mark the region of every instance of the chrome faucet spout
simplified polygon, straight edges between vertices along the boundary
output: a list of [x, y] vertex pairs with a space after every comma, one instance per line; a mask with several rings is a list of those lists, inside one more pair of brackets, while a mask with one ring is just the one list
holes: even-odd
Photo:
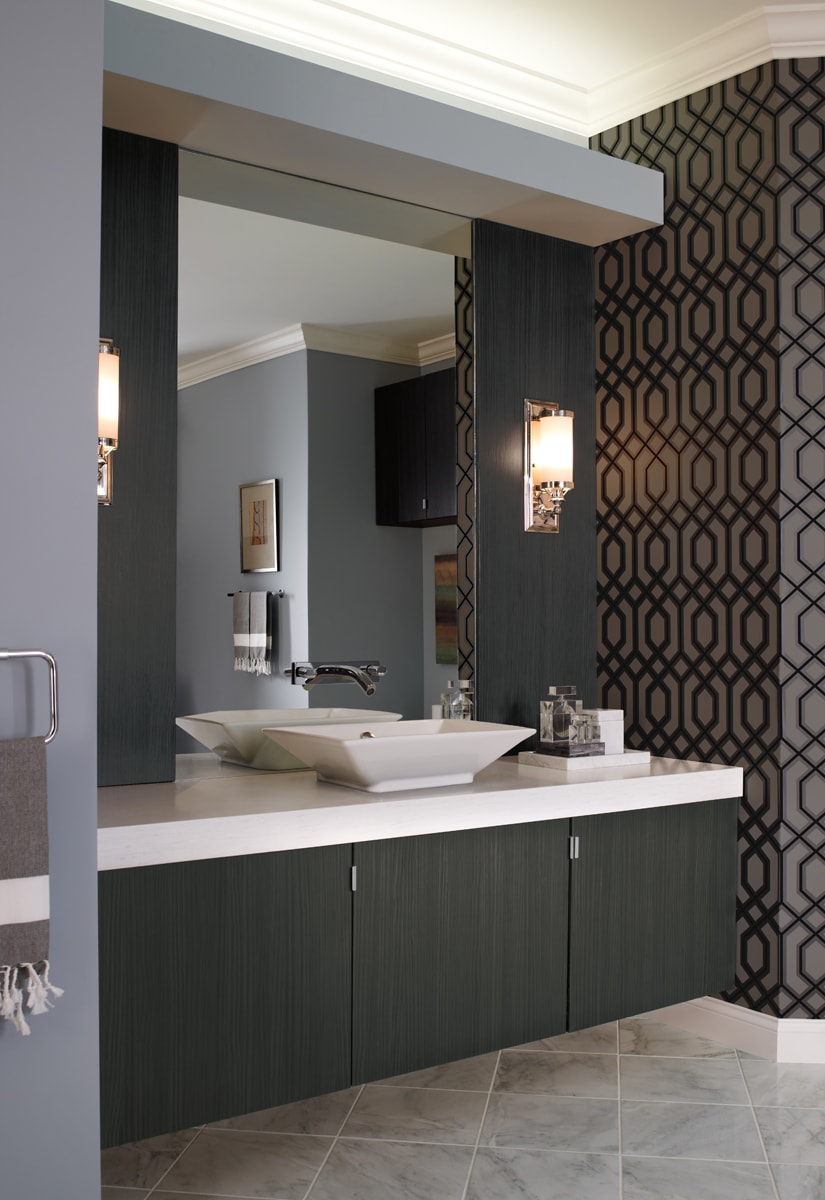
[[303, 663], [292, 663], [290, 669], [283, 673], [290, 678], [293, 684], [299, 684], [309, 691], [319, 683], [354, 682], [369, 696], [375, 693], [377, 683], [386, 674], [386, 667], [375, 662], [361, 662]]

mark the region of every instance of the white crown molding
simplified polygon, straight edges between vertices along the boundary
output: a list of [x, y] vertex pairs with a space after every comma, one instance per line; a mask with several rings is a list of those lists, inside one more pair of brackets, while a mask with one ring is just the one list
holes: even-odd
[[450, 334], [418, 343], [380, 335], [356, 333], [307, 324], [297, 324], [188, 363], [178, 369], [178, 391], [217, 377], [259, 363], [307, 349], [418, 367], [455, 358], [455, 338]]
[[706, 34], [676, 48], [670, 55], [618, 76], [591, 92], [588, 126], [592, 135], [777, 58], [820, 56], [825, 54], [825, 2], [789, 6], [769, 6], [756, 9], [741, 19], [729, 22]]
[[178, 390], [198, 384], [215, 377], [258, 363], [293, 353], [306, 348], [302, 325], [298, 324], [204, 357], [178, 368]]
[[581, 143], [596, 133], [774, 58], [822, 56], [825, 52], [825, 1], [786, 5], [756, 5], [749, 14], [679, 46], [669, 54], [589, 88], [548, 76], [385, 19], [358, 12], [332, 0], [279, 0], [277, 18], [256, 10], [251, 0], [238, 0], [237, 5], [210, 0], [117, 0], [133, 7], [392, 85], [468, 109]]
[[814, 1019], [780, 1018], [726, 1002], [714, 997], [705, 997], [644, 1014], [751, 1054], [780, 1063], [825, 1063], [825, 1022]]

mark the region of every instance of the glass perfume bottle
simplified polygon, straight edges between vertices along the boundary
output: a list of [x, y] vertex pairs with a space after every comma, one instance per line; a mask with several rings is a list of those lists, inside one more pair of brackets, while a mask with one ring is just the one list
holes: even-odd
[[539, 730], [540, 742], [547, 743], [569, 742], [570, 738], [571, 721], [577, 715], [576, 686], [556, 685], [548, 688], [548, 698], [540, 702], [540, 719]]
[[466, 680], [448, 681], [448, 690], [441, 696], [442, 712], [442, 718], [453, 720], [472, 720], [474, 708], [473, 686], [471, 681]]

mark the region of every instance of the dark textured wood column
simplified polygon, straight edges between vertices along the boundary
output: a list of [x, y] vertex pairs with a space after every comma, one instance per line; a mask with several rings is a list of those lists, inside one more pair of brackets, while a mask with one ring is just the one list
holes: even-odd
[[[596, 704], [596, 551], [593, 249], [481, 220], [474, 224], [475, 367], [477, 628], [476, 689], [478, 717], [537, 727], [539, 701], [550, 683], [576, 685], [587, 704]], [[574, 411], [575, 487], [564, 503], [558, 536], [523, 531], [523, 398], [553, 401]]]
[[108, 129], [103, 131], [100, 336], [112, 338], [121, 352], [119, 447], [113, 456], [113, 505], [99, 508], [98, 620], [98, 776], [100, 785], [155, 782], [174, 778], [176, 492], [178, 201], [177, 146]]

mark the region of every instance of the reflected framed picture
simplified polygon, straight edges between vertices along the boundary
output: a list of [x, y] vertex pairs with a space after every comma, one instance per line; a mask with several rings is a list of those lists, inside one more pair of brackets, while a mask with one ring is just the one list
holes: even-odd
[[241, 565], [241, 572], [269, 572], [279, 570], [278, 537], [278, 484], [275, 479], [240, 485]]
[[458, 663], [457, 642], [457, 557], [455, 553], [434, 556], [435, 578], [435, 630], [436, 664], [454, 665]]

